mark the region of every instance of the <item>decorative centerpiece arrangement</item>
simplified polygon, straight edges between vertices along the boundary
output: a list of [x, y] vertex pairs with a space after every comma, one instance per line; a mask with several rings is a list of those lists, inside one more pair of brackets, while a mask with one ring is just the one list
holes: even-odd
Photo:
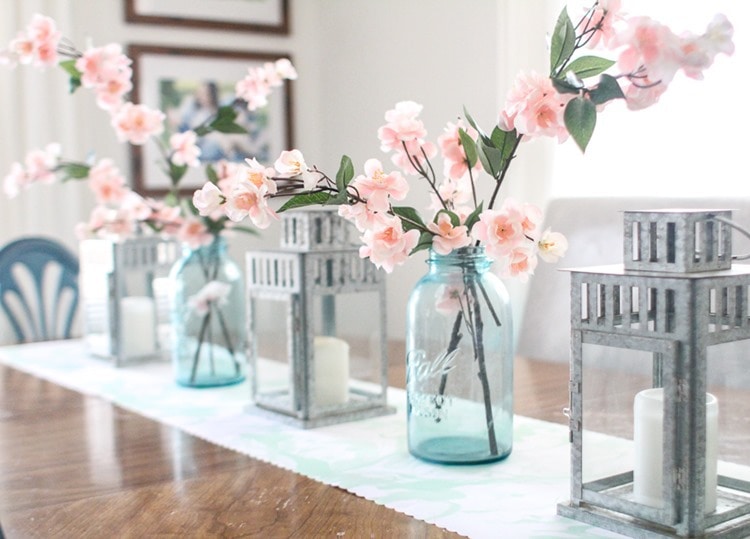
[[[571, 274], [571, 317], [572, 321], [570, 429], [571, 433], [571, 502], [557, 506], [560, 514], [634, 537], [747, 537], [750, 532], [750, 480], [717, 474], [718, 436], [718, 403], [716, 397], [706, 393], [709, 369], [708, 348], [723, 343], [750, 339], [747, 299], [750, 288], [750, 266], [732, 265], [731, 210], [658, 210], [624, 212], [624, 264], [611, 266], [574, 269]], [[634, 456], [632, 470], [614, 475], [584, 478], [585, 459], [596, 453], [594, 445], [583, 446], [583, 428], [586, 423], [583, 394], [587, 386], [584, 374], [584, 346], [590, 344], [651, 352], [653, 373], [648, 386], [634, 396]], [[732, 414], [731, 406], [722, 408], [722, 413]]]
[[[566, 240], [561, 234], [541, 229], [542, 215], [539, 208], [498, 196], [521, 143], [540, 136], [554, 136], [561, 142], [571, 136], [583, 152], [593, 133], [598, 112], [620, 99], [634, 111], [655, 104], [679, 69], [698, 79], [719, 52], [732, 53], [731, 24], [719, 15], [704, 34], [676, 36], [667, 27], [646, 17], [624, 17], [617, 1], [596, 2], [574, 25], [563, 9], [551, 38], [549, 75], [521, 74], [514, 84], [496, 125], [488, 133], [466, 112], [465, 119], [449, 124], [436, 145], [426, 140], [426, 131], [419, 115], [423, 107], [411, 101], [400, 102], [385, 115], [386, 123], [378, 131], [381, 147], [400, 170], [388, 170], [377, 158], [366, 161], [362, 175], [356, 175], [351, 160], [344, 155], [335, 177], [309, 165], [299, 150], [283, 151], [272, 169], [252, 162], [247, 175], [223, 192], [211, 181], [195, 194], [194, 202], [204, 216], [222, 209], [231, 220], [249, 219], [258, 227], [266, 226], [277, 216], [268, 199], [281, 196], [291, 197], [278, 211], [312, 205], [333, 205], [361, 231], [360, 255], [389, 272], [419, 250], [430, 249], [430, 273], [418, 284], [410, 301], [407, 333], [409, 450], [419, 458], [439, 462], [462, 463], [498, 460], [510, 454], [512, 443], [512, 347], [507, 295], [487, 270], [492, 262], [500, 275], [524, 278], [533, 273], [538, 257], [554, 262], [566, 251]], [[428, 219], [411, 207], [398, 205], [407, 198], [409, 184], [403, 174], [418, 176], [431, 190]], [[585, 48], [603, 47], [618, 54], [617, 61], [578, 53]], [[489, 197], [481, 200], [480, 171], [489, 176]], [[441, 176], [431, 162], [440, 148], [444, 162]]]
[[[78, 231], [80, 238], [106, 238], [110, 273], [125, 268], [142, 272], [140, 279], [153, 277], [153, 257], [130, 259], [126, 253], [141, 253], [143, 241], [151, 245], [156, 238], [181, 242], [185, 250], [182, 260], [174, 268], [167, 288], [149, 282], [142, 293], [126, 287], [125, 276], [119, 275], [103, 290], [82, 282], [87, 342], [95, 342], [94, 352], [119, 358], [147, 356], [154, 350], [150, 345], [126, 354], [122, 336], [133, 329], [124, 326], [138, 324], [129, 313], [134, 304], [142, 320], [164, 318], [156, 311], [160, 302], [154, 295], [155, 287], [171, 298], [172, 353], [177, 380], [186, 385], [218, 385], [242, 380], [245, 375], [245, 332], [242, 281], [238, 267], [227, 259], [224, 233], [227, 229], [255, 232], [238, 226], [221, 214], [199, 216], [188, 199], [180, 198], [180, 183], [190, 168], [202, 167], [200, 141], [213, 132], [228, 134], [247, 133], [237, 121], [238, 111], [245, 108], [251, 112], [266, 105], [272, 91], [297, 75], [288, 58], [249, 69], [246, 77], [237, 83], [235, 99], [187, 130], [165, 136], [165, 112], [126, 99], [132, 88], [132, 62], [115, 43], [80, 51], [60, 34], [53, 19], [35, 14], [27, 28], [12, 41], [2, 57], [9, 63], [31, 64], [37, 67], [59, 66], [69, 74], [71, 92], [83, 87], [93, 92], [99, 107], [108, 113], [119, 141], [134, 145], [156, 144], [162, 157], [161, 168], [170, 180], [170, 191], [163, 200], [145, 198], [133, 191], [110, 159], [79, 161], [62, 158], [59, 143], [29, 153], [23, 163], [14, 163], [4, 181], [5, 192], [12, 197], [35, 184], [72, 180], [86, 180], [94, 193], [97, 204], [88, 222], [80, 225]], [[218, 185], [226, 185], [235, 175], [244, 173], [236, 162], [220, 161], [205, 166], [206, 177]], [[88, 256], [89, 249], [82, 249], [82, 273], [89, 276], [101, 269], [102, 256]]]

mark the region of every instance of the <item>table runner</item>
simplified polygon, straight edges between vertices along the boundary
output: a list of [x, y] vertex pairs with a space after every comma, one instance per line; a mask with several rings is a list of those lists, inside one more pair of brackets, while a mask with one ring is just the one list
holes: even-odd
[[[116, 368], [110, 362], [87, 355], [82, 341], [73, 340], [4, 347], [0, 349], [2, 363], [79, 392], [98, 397], [211, 442], [333, 486], [337, 486], [379, 504], [468, 537], [481, 538], [511, 537], [560, 538], [621, 537], [612, 533], [557, 516], [556, 505], [569, 497], [569, 450], [567, 427], [516, 415], [514, 427], [514, 448], [510, 457], [500, 463], [468, 466], [441, 466], [422, 462], [408, 454], [405, 427], [405, 391], [392, 388], [388, 390], [389, 403], [397, 408], [397, 414], [309, 430], [299, 429], [263, 415], [248, 412], [249, 388], [247, 383], [221, 388], [193, 389], [175, 385], [169, 363], [158, 361]], [[597, 434], [612, 462], [627, 460], [632, 449], [628, 441]]]

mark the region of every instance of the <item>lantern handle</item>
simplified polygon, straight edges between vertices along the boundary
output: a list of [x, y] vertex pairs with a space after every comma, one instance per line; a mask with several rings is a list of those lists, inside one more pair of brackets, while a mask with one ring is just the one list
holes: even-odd
[[[724, 223], [736, 230], [749, 239], [750, 239], [750, 231], [729, 219], [724, 218], [719, 216], [711, 216], [715, 220]], [[745, 260], [750, 259], [750, 253], [742, 255], [732, 255], [731, 258], [733, 260]]]

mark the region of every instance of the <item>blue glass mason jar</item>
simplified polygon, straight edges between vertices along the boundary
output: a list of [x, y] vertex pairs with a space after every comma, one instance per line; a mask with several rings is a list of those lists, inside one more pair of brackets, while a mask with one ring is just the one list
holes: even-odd
[[409, 298], [407, 316], [406, 356], [407, 364], [407, 420], [409, 452], [415, 456], [426, 461], [448, 464], [470, 464], [496, 461], [509, 456], [512, 447], [513, 409], [513, 336], [510, 300], [504, 285], [490, 270], [492, 262], [486, 255], [483, 247], [465, 247], [442, 256], [430, 250], [428, 272], [416, 285]]
[[171, 287], [172, 362], [176, 381], [181, 385], [193, 387], [208, 387], [234, 384], [243, 381], [246, 375], [246, 334], [243, 275], [239, 267], [228, 255], [225, 238], [216, 236], [211, 244], [194, 249], [184, 247], [182, 257], [173, 267], [170, 273]]

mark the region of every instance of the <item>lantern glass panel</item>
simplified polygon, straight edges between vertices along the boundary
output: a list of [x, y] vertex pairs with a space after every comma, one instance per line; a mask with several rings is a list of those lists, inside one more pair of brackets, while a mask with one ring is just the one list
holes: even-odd
[[[258, 387], [263, 395], [270, 397], [274, 395], [289, 395], [292, 385], [288, 346], [289, 339], [287, 325], [290, 306], [289, 297], [271, 298], [257, 298], [253, 300], [252, 307], [255, 311], [254, 322], [254, 328], [250, 345], [255, 348], [260, 364], [256, 370], [255, 379]], [[291, 410], [291, 403], [288, 399], [283, 404], [284, 410]]]
[[750, 416], [750, 401], [747, 397], [750, 386], [750, 371], [746, 368], [747, 355], [742, 348], [747, 347], [748, 341], [741, 341], [715, 345], [707, 347], [708, 379], [708, 392], [716, 396], [718, 403], [718, 470], [719, 474], [743, 480], [750, 481]]
[[[582, 459], [583, 480], [585, 484], [634, 471], [634, 449], [632, 444], [634, 424], [633, 408], [636, 394], [651, 387], [652, 353], [643, 351], [585, 343], [582, 347], [582, 404], [583, 408]], [[626, 499], [632, 499], [632, 494], [627, 494]], [[661, 453], [661, 444], [655, 450]]]
[[[354, 380], [380, 383], [381, 333], [381, 323], [377, 314], [379, 303], [379, 294], [373, 291], [367, 292], [338, 294], [334, 296], [321, 295], [313, 297], [314, 327], [314, 336], [331, 336], [346, 342], [349, 350], [349, 377]], [[325, 376], [325, 371], [318, 374]]]

